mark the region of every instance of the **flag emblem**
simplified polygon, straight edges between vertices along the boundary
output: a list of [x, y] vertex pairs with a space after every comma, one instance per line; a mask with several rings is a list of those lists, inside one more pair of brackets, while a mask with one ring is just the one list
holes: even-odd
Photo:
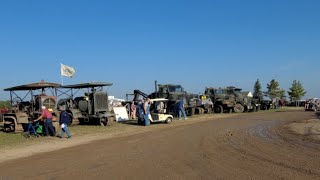
[[75, 71], [75, 69], [73, 67], [67, 66], [63, 64], [61, 64], [61, 74], [62, 76], [66, 76], [71, 78], [74, 77]]

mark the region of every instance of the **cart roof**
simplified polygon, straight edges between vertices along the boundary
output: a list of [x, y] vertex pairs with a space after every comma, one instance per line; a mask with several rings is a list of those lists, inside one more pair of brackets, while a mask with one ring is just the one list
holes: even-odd
[[153, 99], [150, 99], [150, 100], [155, 102], [160, 101], [170, 101], [168, 99], [162, 98], [157, 98]]
[[89, 83], [83, 83], [79, 84], [67, 85], [61, 86], [61, 88], [72, 88], [76, 89], [87, 88], [99, 87], [104, 86], [110, 86], [114, 85], [112, 83], [98, 82], [91, 82]]
[[48, 82], [35, 82], [37, 83], [33, 83], [17, 86], [16, 86], [4, 89], [4, 91], [15, 91], [32, 90], [36, 90], [46, 88], [58, 88], [62, 85], [56, 83]]

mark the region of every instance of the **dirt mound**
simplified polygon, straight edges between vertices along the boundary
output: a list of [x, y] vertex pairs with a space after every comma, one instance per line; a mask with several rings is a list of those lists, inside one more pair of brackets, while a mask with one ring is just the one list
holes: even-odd
[[317, 140], [320, 140], [320, 120], [318, 119], [310, 119], [303, 122], [295, 123], [291, 123], [293, 124], [288, 125], [288, 128], [293, 132], [299, 135], [307, 136]]

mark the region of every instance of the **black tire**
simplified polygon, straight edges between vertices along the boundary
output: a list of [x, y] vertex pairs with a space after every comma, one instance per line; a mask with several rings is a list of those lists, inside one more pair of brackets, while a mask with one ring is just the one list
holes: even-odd
[[72, 126], [71, 125], [73, 122], [73, 117], [72, 113], [68, 113], [70, 117], [70, 121], [68, 125], [68, 126]]
[[202, 114], [201, 108], [197, 108], [199, 107], [195, 108], [195, 114]]
[[195, 108], [189, 108], [189, 109], [187, 113], [188, 116], [192, 116], [195, 115]]
[[214, 112], [217, 113], [223, 113], [223, 107], [220, 105], [215, 105], [214, 108]]
[[100, 119], [100, 125], [103, 126], [108, 126], [109, 125], [108, 122], [108, 118], [107, 117], [103, 117], [101, 118]]
[[165, 122], [166, 124], [170, 124], [172, 122], [172, 118], [170, 117], [168, 117]]
[[268, 110], [268, 109], [267, 105], [264, 105], [260, 107], [262, 108], [260, 109], [264, 110]]
[[143, 118], [139, 117], [138, 120], [138, 125], [143, 125], [144, 123], [144, 122]]
[[243, 113], [245, 109], [244, 106], [238, 103], [234, 106], [234, 112], [237, 113]]
[[257, 106], [256, 109], [255, 113], [256, 112], [260, 111], [260, 106]]

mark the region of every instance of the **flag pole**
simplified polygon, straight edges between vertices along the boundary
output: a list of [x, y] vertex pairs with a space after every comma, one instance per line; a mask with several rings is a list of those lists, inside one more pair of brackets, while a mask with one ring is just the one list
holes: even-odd
[[60, 71], [61, 77], [61, 85], [63, 85], [63, 81], [62, 68], [62, 63], [60, 63], [60, 69], [61, 73]]

